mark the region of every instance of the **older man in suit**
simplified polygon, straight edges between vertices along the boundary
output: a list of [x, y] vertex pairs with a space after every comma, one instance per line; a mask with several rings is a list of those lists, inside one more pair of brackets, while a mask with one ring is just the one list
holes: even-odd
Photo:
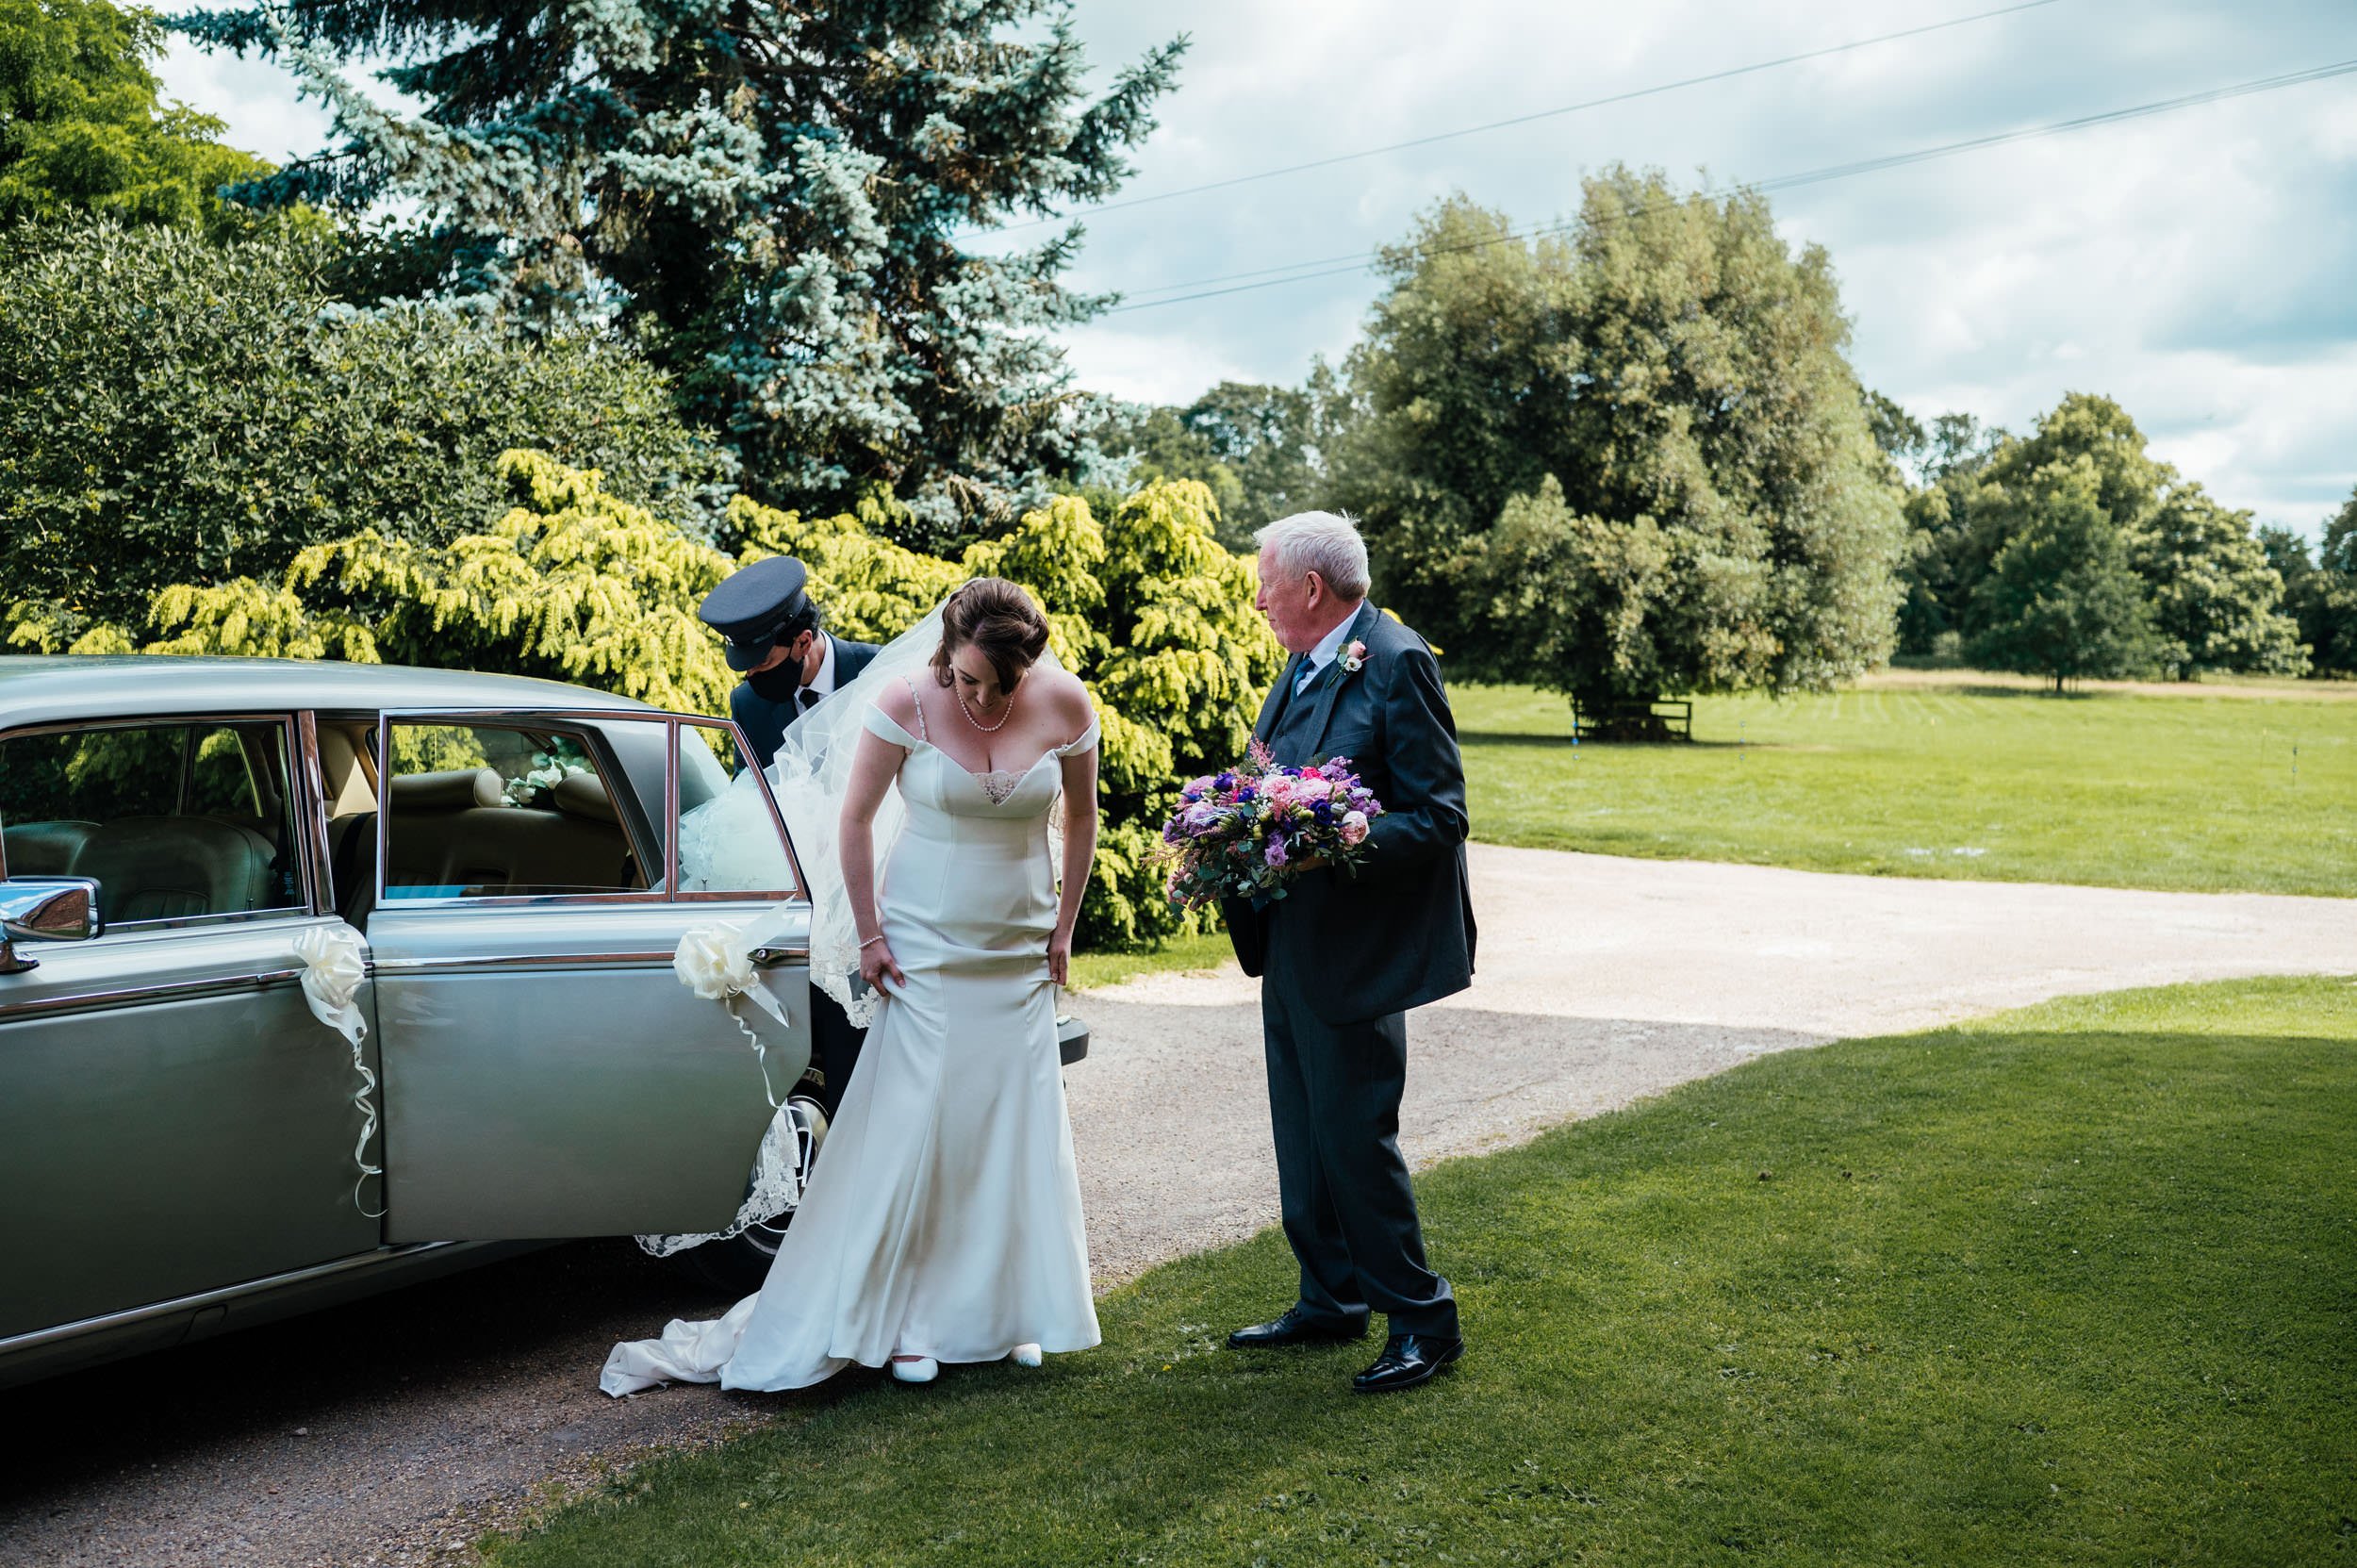
[[1310, 863], [1298, 867], [1281, 900], [1224, 904], [1236, 952], [1246, 974], [1261, 977], [1265, 1056], [1285, 1232], [1300, 1265], [1299, 1299], [1275, 1320], [1235, 1331], [1228, 1343], [1238, 1349], [1360, 1338], [1375, 1311], [1387, 1314], [1388, 1339], [1379, 1358], [1353, 1381], [1360, 1393], [1393, 1392], [1426, 1382], [1464, 1352], [1451, 1286], [1427, 1264], [1408, 1170], [1395, 1141], [1405, 1075], [1407, 1010], [1464, 989], [1471, 982], [1475, 934], [1464, 848], [1468, 828], [1461, 761], [1439, 665], [1422, 637], [1369, 604], [1368, 553], [1353, 522], [1328, 513], [1290, 516], [1261, 531], [1259, 605], [1292, 657], [1261, 711], [1255, 735], [1286, 766], [1345, 755], [1386, 810], [1371, 826], [1364, 864], [1351, 871]]
[[[807, 596], [805, 564], [790, 557], [772, 557], [748, 565], [717, 586], [699, 607], [699, 617], [723, 636], [726, 662], [746, 678], [731, 692], [731, 716], [744, 733], [758, 767], [768, 767], [788, 728], [817, 703], [855, 679], [878, 652], [877, 645], [835, 637], [824, 630], [819, 606]], [[811, 989], [813, 1048], [819, 1098], [832, 1114], [856, 1065], [864, 1036], [832, 999], [815, 986]]]

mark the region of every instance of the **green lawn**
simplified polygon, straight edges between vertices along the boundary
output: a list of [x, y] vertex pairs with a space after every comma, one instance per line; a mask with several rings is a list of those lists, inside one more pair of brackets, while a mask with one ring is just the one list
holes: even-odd
[[1517, 687], [1462, 687], [1451, 693], [1465, 749], [1475, 836], [1488, 842], [1629, 855], [1770, 864], [1821, 870], [2185, 889], [2357, 895], [2357, 704], [2343, 687], [2306, 695], [2287, 682], [2260, 695], [2151, 696], [2105, 693], [2060, 698], [2005, 688], [1968, 674], [1778, 701], [1764, 698], [1703, 699], [1695, 703], [1695, 745], [1572, 746], [1568, 708], [1561, 699]]
[[1070, 989], [1078, 992], [1108, 986], [1145, 974], [1213, 968], [1233, 959], [1233, 949], [1225, 932], [1213, 932], [1207, 934], [1180, 937], [1144, 952], [1079, 953], [1074, 956]]
[[1347, 1393], [1363, 1348], [1234, 1356], [1219, 1336], [1291, 1298], [1290, 1259], [1276, 1233], [1158, 1269], [1103, 1302], [1104, 1347], [1043, 1368], [952, 1368], [930, 1390], [898, 1389], [867, 1373], [764, 1403], [783, 1419], [717, 1451], [656, 1458], [519, 1539], [486, 1543], [499, 1567], [678, 1564], [1228, 1564], [2293, 1563], [2357, 1560], [2357, 982], [2265, 981], [2077, 999], [1952, 1029], [1776, 1055], [1505, 1153], [1444, 1164], [1419, 1180], [1433, 1254], [1459, 1287], [1473, 1352], [1433, 1388], [1376, 1401]]

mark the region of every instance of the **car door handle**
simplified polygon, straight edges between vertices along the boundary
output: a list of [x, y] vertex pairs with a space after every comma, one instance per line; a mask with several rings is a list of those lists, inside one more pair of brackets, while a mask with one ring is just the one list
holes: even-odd
[[806, 946], [769, 946], [753, 948], [749, 954], [750, 961], [758, 967], [772, 967], [782, 964], [808, 960], [808, 949]]

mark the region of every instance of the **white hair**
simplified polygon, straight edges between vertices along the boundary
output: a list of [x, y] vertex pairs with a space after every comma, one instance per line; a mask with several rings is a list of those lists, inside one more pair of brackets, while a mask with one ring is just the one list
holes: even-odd
[[1270, 555], [1279, 573], [1296, 579], [1315, 571], [1337, 597], [1347, 601], [1366, 598], [1371, 586], [1368, 552], [1355, 520], [1344, 515], [1318, 511], [1294, 514], [1266, 525], [1256, 534], [1256, 543]]

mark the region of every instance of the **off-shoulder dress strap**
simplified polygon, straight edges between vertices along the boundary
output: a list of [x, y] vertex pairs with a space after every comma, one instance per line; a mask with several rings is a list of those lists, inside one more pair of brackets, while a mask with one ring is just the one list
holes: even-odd
[[[870, 703], [865, 716], [865, 725], [872, 733], [893, 744], [911, 751], [924, 743], [919, 735], [914, 735], [884, 711], [880, 703]], [[917, 720], [921, 732], [923, 722], [921, 705], [917, 711]]]
[[921, 697], [912, 677], [904, 676], [900, 677], [909, 692], [917, 724], [917, 734], [920, 739], [930, 744], [922, 704]]
[[1060, 758], [1079, 754], [1083, 754], [1096, 748], [1100, 739], [1100, 725], [1093, 715], [1091, 720], [1080, 735], [1070, 742], [1053, 749], [1050, 754]]

